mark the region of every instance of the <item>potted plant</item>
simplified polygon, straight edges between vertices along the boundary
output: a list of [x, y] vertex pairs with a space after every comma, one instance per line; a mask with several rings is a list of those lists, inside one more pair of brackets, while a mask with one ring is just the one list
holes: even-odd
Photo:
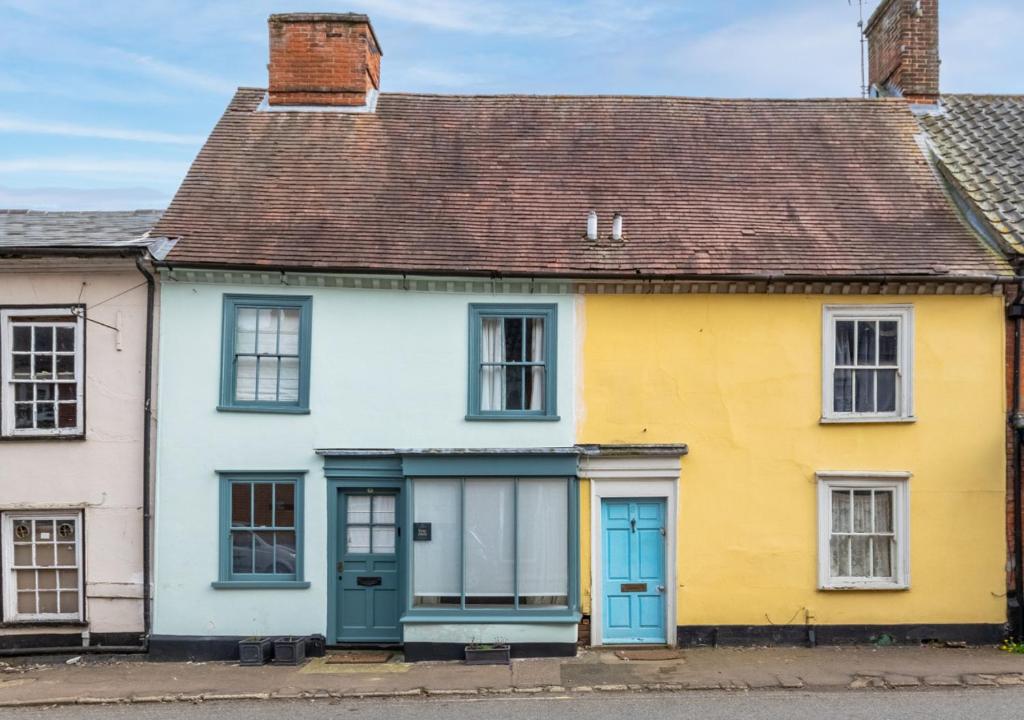
[[305, 661], [306, 637], [298, 636], [285, 636], [275, 638], [273, 643], [274, 647], [274, 664], [285, 665], [300, 665]]
[[273, 642], [271, 638], [267, 637], [249, 637], [238, 642], [239, 652], [239, 664], [242, 666], [260, 666], [266, 663], [270, 659], [273, 649]]
[[465, 665], [508, 665], [510, 661], [510, 648], [509, 644], [498, 638], [494, 643], [479, 643], [473, 642], [465, 647]]

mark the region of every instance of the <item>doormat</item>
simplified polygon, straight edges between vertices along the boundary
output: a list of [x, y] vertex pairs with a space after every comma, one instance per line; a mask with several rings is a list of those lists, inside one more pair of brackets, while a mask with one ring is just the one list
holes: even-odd
[[389, 651], [346, 651], [344, 652], [328, 652], [325, 659], [327, 664], [379, 664], [388, 662], [392, 658], [393, 653]]
[[664, 661], [682, 659], [682, 651], [670, 649], [636, 649], [634, 650], [617, 650], [614, 655], [623, 660], [634, 661]]

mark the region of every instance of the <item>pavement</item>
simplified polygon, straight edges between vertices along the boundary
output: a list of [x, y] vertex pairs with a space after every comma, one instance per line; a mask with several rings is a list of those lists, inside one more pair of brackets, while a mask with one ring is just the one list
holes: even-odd
[[[60, 720], [246, 720], [280, 720], [283, 716], [313, 720], [369, 718], [395, 720], [526, 720], [541, 718], [548, 720], [616, 720], [639, 717], [679, 720], [734, 720], [741, 717], [762, 720], [846, 720], [856, 718], [883, 718], [887, 720], [981, 720], [1019, 717], [1024, 700], [1024, 687], [993, 692], [951, 689], [934, 692], [897, 691], [877, 692], [847, 692], [767, 691], [759, 693], [730, 693], [699, 691], [689, 693], [606, 696], [583, 695], [479, 697], [438, 700], [416, 699], [376, 700], [337, 699], [269, 702], [206, 703], [194, 706], [168, 705], [77, 706], [60, 708]], [[3, 711], [4, 720], [52, 720], [53, 708], [17, 708]]]
[[53, 705], [146, 704], [190, 702], [384, 698], [392, 699], [585, 696], [703, 691], [759, 691], [989, 690], [1024, 687], [1024, 657], [989, 648], [924, 647], [710, 648], [686, 649], [673, 658], [656, 660], [628, 660], [611, 651], [582, 650], [576, 658], [517, 660], [508, 666], [467, 666], [460, 663], [404, 663], [399, 656], [384, 664], [331, 664], [324, 658], [313, 658], [300, 667], [275, 666], [241, 667], [234, 662], [172, 663], [147, 661], [144, 656], [82, 656], [75, 658], [8, 658], [0, 668], [0, 707]]

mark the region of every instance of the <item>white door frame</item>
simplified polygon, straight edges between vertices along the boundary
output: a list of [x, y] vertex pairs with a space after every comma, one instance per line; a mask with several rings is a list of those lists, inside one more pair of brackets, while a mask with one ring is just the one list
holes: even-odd
[[680, 467], [680, 455], [632, 456], [610, 456], [592, 455], [581, 458], [580, 475], [590, 481], [591, 645], [597, 646], [603, 645], [602, 629], [603, 625], [602, 500], [606, 498], [663, 498], [666, 506], [665, 567], [665, 643], [672, 648], [677, 644], [676, 600], [677, 596], [676, 566], [678, 486]]

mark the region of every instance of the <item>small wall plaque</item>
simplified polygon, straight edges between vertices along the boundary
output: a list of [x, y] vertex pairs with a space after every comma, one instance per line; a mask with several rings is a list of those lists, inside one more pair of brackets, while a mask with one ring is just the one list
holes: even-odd
[[413, 540], [416, 541], [430, 541], [432, 538], [432, 524], [428, 522], [413, 523], [413, 533], [414, 531]]

